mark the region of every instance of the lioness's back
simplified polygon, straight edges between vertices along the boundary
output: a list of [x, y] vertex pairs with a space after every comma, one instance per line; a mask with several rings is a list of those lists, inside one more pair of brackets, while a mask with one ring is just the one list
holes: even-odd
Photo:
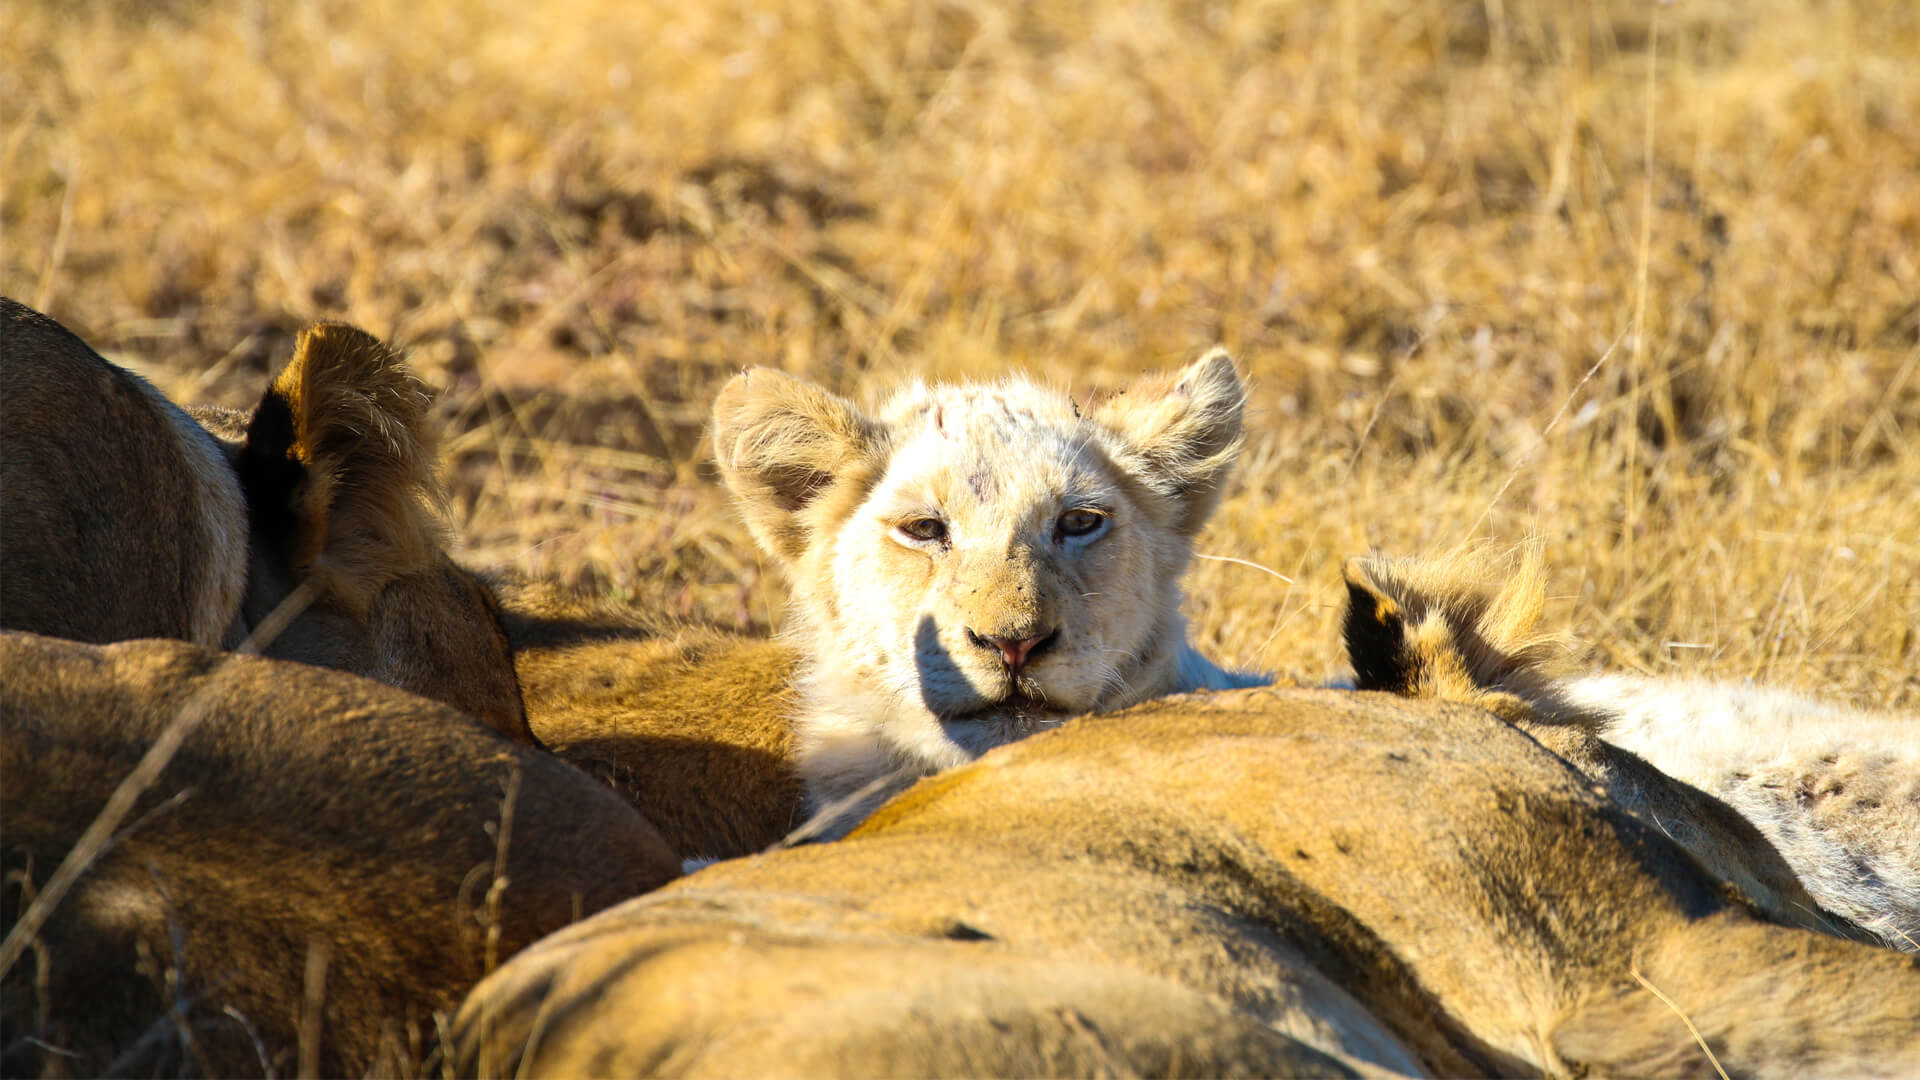
[[1482, 710], [1357, 692], [1273, 690], [1164, 699], [1109, 716], [1080, 718], [917, 785], [843, 840], [723, 863], [539, 942], [477, 987], [452, 1023], [455, 1068], [487, 1075], [671, 1072], [681, 1075], [1338, 1074], [1340, 1065], [1416, 1075], [1701, 1076], [1707, 1044], [1734, 1076], [1909, 1076], [1920, 1063], [1920, 965], [1887, 951], [1766, 923], [1655, 828], [1633, 819], [1537, 742]]
[[59, 324], [11, 300], [0, 298], [0, 521], [0, 626], [95, 642], [161, 636], [219, 645], [245, 581], [245, 514], [239, 486], [211, 437], [143, 380], [107, 362]]

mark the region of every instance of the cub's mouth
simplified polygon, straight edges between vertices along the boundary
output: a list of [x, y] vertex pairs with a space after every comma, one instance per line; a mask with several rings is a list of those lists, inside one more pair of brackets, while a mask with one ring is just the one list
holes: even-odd
[[1068, 711], [1046, 707], [1023, 695], [1015, 695], [962, 714], [943, 718], [941, 725], [946, 737], [970, 756], [977, 756], [997, 746], [1015, 741], [1062, 724], [1074, 714]]
[[1000, 711], [1039, 712], [1051, 712], [1060, 711], [1049, 706], [1044, 700], [1023, 691], [1017, 690], [994, 704], [991, 708]]
[[1041, 720], [1056, 720], [1071, 715], [1071, 711], [1050, 704], [1036, 694], [1030, 693], [1015, 686], [999, 699], [984, 701], [951, 715], [949, 719], [956, 721], [1014, 718]]

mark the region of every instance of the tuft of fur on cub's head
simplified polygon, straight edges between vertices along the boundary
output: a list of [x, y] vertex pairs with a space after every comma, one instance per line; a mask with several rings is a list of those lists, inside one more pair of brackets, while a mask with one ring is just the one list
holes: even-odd
[[1530, 544], [1511, 554], [1477, 547], [1432, 559], [1394, 559], [1376, 555], [1349, 559], [1342, 568], [1349, 594], [1343, 632], [1358, 689], [1475, 704], [1513, 721], [1553, 722], [1560, 710], [1549, 663], [1560, 641], [1537, 630], [1545, 599], [1544, 561], [1538, 544]]
[[1208, 664], [1187, 644], [1178, 581], [1190, 562], [1192, 540], [1214, 510], [1243, 438], [1244, 389], [1231, 357], [1216, 349], [1177, 373], [1146, 378], [1083, 412], [1066, 393], [1017, 377], [990, 383], [904, 386], [871, 413], [811, 383], [766, 368], [743, 372], [724, 387], [715, 404], [714, 448], [721, 473], [761, 548], [780, 564], [791, 584], [805, 668], [797, 729], [801, 767], [816, 807], [888, 775], [931, 773], [1076, 714], [1116, 708], [1175, 691], [1252, 684]]

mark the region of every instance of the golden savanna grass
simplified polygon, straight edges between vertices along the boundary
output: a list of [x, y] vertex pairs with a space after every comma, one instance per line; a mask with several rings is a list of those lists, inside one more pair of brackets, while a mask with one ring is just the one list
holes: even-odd
[[941, 378], [1037, 369], [1084, 394], [1226, 343], [1254, 379], [1246, 462], [1202, 549], [1190, 581], [1196, 633], [1223, 660], [1319, 677], [1336, 669], [1340, 558], [1374, 547], [1405, 555], [1478, 539], [1544, 541], [1554, 594], [1547, 621], [1579, 634], [1577, 663], [1775, 680], [1878, 706], [1920, 707], [1920, 26], [1912, 3], [1685, 0], [1677, 4], [1339, 0], [1333, 3], [627, 2], [623, 0], [348, 2], [20, 0], [0, 6], [0, 285], [183, 398], [246, 404], [306, 320], [344, 318], [397, 341], [441, 393], [463, 557], [747, 626], [779, 624], [782, 592], [716, 489], [700, 435], [717, 383], [743, 364], [779, 365], [859, 396], [913, 372]]

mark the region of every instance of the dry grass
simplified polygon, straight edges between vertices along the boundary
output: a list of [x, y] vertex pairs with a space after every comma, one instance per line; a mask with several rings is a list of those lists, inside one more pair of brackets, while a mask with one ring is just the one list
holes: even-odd
[[1405, 554], [1479, 537], [1544, 539], [1557, 594], [1548, 622], [1576, 628], [1595, 664], [1766, 679], [1826, 690], [1865, 705], [1920, 706], [1920, 73], [1920, 7], [1867, 0], [1570, 4], [1452, 0], [1119, 4], [770, 0], [765, 5], [427, 0], [408, 5], [242, 0], [15, 0], [0, 6], [0, 285], [185, 398], [246, 403], [307, 319], [344, 317], [397, 340], [444, 393], [459, 528], [472, 561], [593, 584], [641, 602], [758, 626], [779, 621], [779, 589], [714, 487], [699, 435], [717, 381], [743, 363], [775, 364], [862, 394], [909, 370], [949, 377], [1029, 365], [1089, 391], [1226, 342], [1257, 380], [1247, 465], [1202, 550], [1272, 567], [1296, 585], [1234, 562], [1203, 562], [1191, 577], [1197, 633], [1224, 658], [1318, 677], [1336, 664], [1340, 557], [1374, 546]]

